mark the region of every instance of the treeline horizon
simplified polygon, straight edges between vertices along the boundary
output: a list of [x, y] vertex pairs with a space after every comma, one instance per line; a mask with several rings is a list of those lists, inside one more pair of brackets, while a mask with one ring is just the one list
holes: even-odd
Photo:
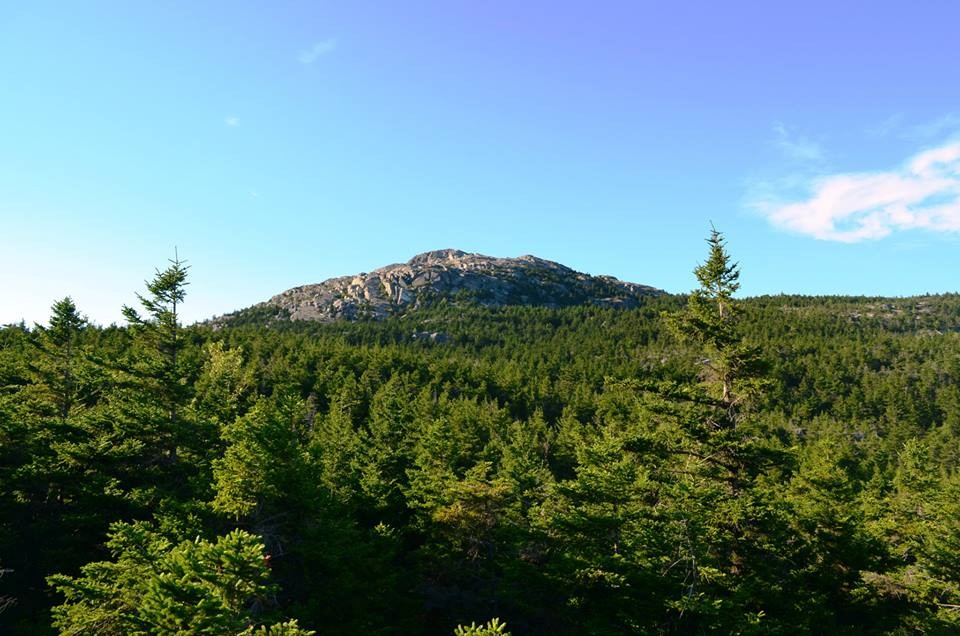
[[[353, 324], [370, 322], [383, 323], [382, 319], [361, 316], [353, 319], [339, 319], [331, 323], [307, 320], [270, 320], [279, 313], [283, 313], [281, 308], [257, 303], [258, 304], [182, 324], [184, 328], [213, 326], [217, 328], [243, 326], [258, 326], [266, 328], [280, 327], [309, 330], [317, 325]], [[831, 294], [784, 292], [751, 295], [737, 295], [734, 299], [748, 307], [754, 303], [765, 304], [772, 301], [778, 303], [788, 302], [803, 305], [810, 303], [845, 304], [855, 304], [869, 302], [887, 302], [900, 304], [914, 301], [937, 300], [948, 300], [960, 298], [960, 291], [927, 292], [905, 295]], [[440, 297], [425, 302], [416, 308], [386, 319], [386, 322], [399, 319], [416, 321], [432, 309], [448, 306], [454, 306], [466, 311], [482, 306], [482, 303], [453, 298]], [[46, 328], [49, 322], [38, 322], [22, 318], [16, 321], [0, 324], [0, 329], [16, 328], [26, 331]], [[649, 298], [646, 303], [661, 301], [686, 303], [690, 293], [664, 291], [662, 295]], [[78, 307], [78, 317], [82, 318], [85, 325], [101, 329], [122, 328], [126, 326], [115, 320], [105, 324], [91, 319]], [[508, 311], [513, 308], [540, 308], [537, 303], [482, 308], [491, 311]]]

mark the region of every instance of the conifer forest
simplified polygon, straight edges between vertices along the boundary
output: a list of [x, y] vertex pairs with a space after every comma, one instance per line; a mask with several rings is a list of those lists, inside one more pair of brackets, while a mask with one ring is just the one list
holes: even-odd
[[[895, 298], [738, 295], [740, 268], [715, 230], [694, 270], [698, 286], [688, 295], [653, 295], [636, 308], [511, 306], [494, 308], [450, 297], [387, 319], [319, 323], [271, 320], [264, 312], [240, 312], [234, 320], [183, 325], [180, 315], [197, 272], [178, 258], [162, 266], [130, 298], [123, 326], [93, 326], [69, 297], [53, 301], [48, 325], [7, 324], [0, 337], [0, 634], [320, 635], [925, 634], [960, 634], [960, 295]], [[443, 333], [441, 340], [412, 337], [423, 331]]]

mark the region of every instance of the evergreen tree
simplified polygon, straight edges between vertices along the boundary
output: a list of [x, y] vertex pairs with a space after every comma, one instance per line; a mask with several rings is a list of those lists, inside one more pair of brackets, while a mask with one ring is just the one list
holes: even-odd
[[238, 348], [227, 348], [223, 342], [213, 342], [207, 344], [203, 349], [204, 358], [202, 367], [194, 385], [194, 394], [190, 406], [197, 419], [209, 422], [214, 430], [231, 423], [249, 407], [254, 382], [252, 370], [246, 366], [242, 349]]
[[49, 389], [51, 398], [59, 418], [63, 421], [67, 420], [71, 410], [77, 400], [82, 381], [80, 367], [83, 353], [80, 349], [81, 332], [87, 325], [86, 319], [80, 315], [72, 299], [68, 296], [54, 303], [48, 327], [37, 326], [35, 343], [42, 354], [38, 362], [38, 372], [42, 383]]
[[214, 509], [238, 520], [247, 519], [258, 531], [272, 541], [273, 534], [269, 525], [279, 517], [297, 516], [314, 507], [319, 493], [315, 470], [308, 460], [304, 422], [305, 411], [303, 402], [291, 396], [278, 396], [259, 400], [247, 414], [223, 428], [222, 434], [226, 443], [226, 450], [223, 457], [214, 461], [213, 470], [216, 494], [213, 503]]
[[[4, 466], [7, 478], [0, 478], [0, 513], [20, 547], [5, 559], [12, 570], [7, 579], [22, 589], [40, 590], [45, 576], [64, 566], [77, 565], [83, 562], [82, 551], [91, 539], [87, 491], [88, 486], [63, 452], [76, 439], [86, 408], [95, 398], [101, 381], [89, 358], [88, 325], [68, 296], [52, 305], [49, 327], [36, 326], [25, 341], [23, 376], [24, 385], [17, 387], [14, 412], [0, 413], [11, 418], [8, 427], [0, 420], [0, 465]], [[37, 595], [28, 594], [13, 613], [29, 616], [37, 612]], [[104, 526], [96, 523], [98, 532]]]
[[312, 632], [302, 630], [293, 622], [271, 626], [261, 619], [270, 615], [276, 588], [271, 579], [263, 545], [258, 537], [238, 530], [211, 541], [196, 539], [174, 543], [147, 524], [140, 522], [114, 524], [108, 543], [114, 560], [92, 563], [84, 566], [79, 577], [59, 575], [50, 577], [49, 581], [65, 598], [65, 602], [53, 609], [54, 626], [67, 634], [129, 635], [221, 634], [295, 634], [306, 636]]
[[165, 433], [162, 437], [167, 461], [175, 464], [178, 460], [179, 447], [186, 436], [179, 419], [181, 411], [189, 396], [189, 388], [184, 379], [182, 353], [187, 343], [183, 336], [178, 309], [185, 299], [186, 293], [188, 266], [176, 256], [164, 271], [157, 270], [154, 279], [145, 283], [149, 296], [136, 294], [147, 315], [142, 316], [130, 306], [123, 306], [123, 314], [140, 342], [140, 357], [134, 361], [134, 374], [149, 385], [153, 398], [157, 400], [166, 413]]
[[[397, 545], [392, 531], [383, 525], [367, 530], [351, 519], [352, 506], [333, 499], [323, 480], [323, 466], [312, 457], [309, 428], [311, 413], [306, 402], [291, 395], [278, 394], [258, 400], [250, 411], [222, 430], [226, 448], [223, 457], [213, 462], [215, 496], [211, 507], [229, 517], [232, 523], [253, 529], [263, 540], [269, 550], [272, 570], [281, 587], [277, 597], [289, 606], [291, 614], [312, 623], [325, 624], [327, 634], [378, 634], [390, 632], [389, 610], [405, 606], [390, 565]], [[392, 620], [392, 624], [405, 625], [406, 621]]]
[[738, 322], [742, 310], [733, 296], [739, 288], [740, 265], [732, 260], [726, 250], [725, 240], [720, 232], [711, 227], [708, 259], [693, 270], [700, 286], [690, 293], [687, 309], [670, 316], [670, 324], [680, 338], [690, 340], [702, 349], [703, 380], [711, 390], [710, 394], [726, 412], [724, 417], [712, 423], [717, 429], [736, 427], [740, 405], [759, 388], [760, 364], [758, 351], [744, 342]]

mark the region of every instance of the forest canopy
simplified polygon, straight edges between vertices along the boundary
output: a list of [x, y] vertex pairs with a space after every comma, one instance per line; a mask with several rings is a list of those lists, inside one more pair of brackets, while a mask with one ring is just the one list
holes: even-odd
[[9, 325], [0, 334], [0, 632], [29, 634], [386, 634], [957, 633], [960, 614], [960, 298], [736, 297], [741, 270], [714, 229], [690, 295], [651, 297], [634, 309], [516, 306], [489, 309], [458, 298], [381, 321], [181, 325], [179, 309], [188, 299], [188, 265], [176, 258], [154, 276], [125, 312], [125, 326], [91, 326], [69, 297], [54, 302], [48, 326]]

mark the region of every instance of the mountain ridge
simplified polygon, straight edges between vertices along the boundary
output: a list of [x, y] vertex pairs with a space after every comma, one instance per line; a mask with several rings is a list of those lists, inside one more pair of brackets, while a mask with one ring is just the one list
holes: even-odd
[[495, 257], [449, 248], [419, 253], [406, 262], [387, 265], [368, 272], [331, 278], [321, 282], [293, 287], [249, 308], [221, 317], [219, 323], [251, 311], [261, 314], [273, 307], [277, 310], [271, 317], [276, 320], [331, 322], [339, 320], [380, 319], [420, 307], [442, 298], [475, 302], [483, 306], [532, 305], [556, 308], [579, 304], [591, 304], [608, 307], [628, 308], [637, 307], [646, 297], [663, 295], [665, 291], [646, 285], [622, 281], [612, 276], [595, 276], [576, 271], [564, 265], [528, 254], [517, 257]]

